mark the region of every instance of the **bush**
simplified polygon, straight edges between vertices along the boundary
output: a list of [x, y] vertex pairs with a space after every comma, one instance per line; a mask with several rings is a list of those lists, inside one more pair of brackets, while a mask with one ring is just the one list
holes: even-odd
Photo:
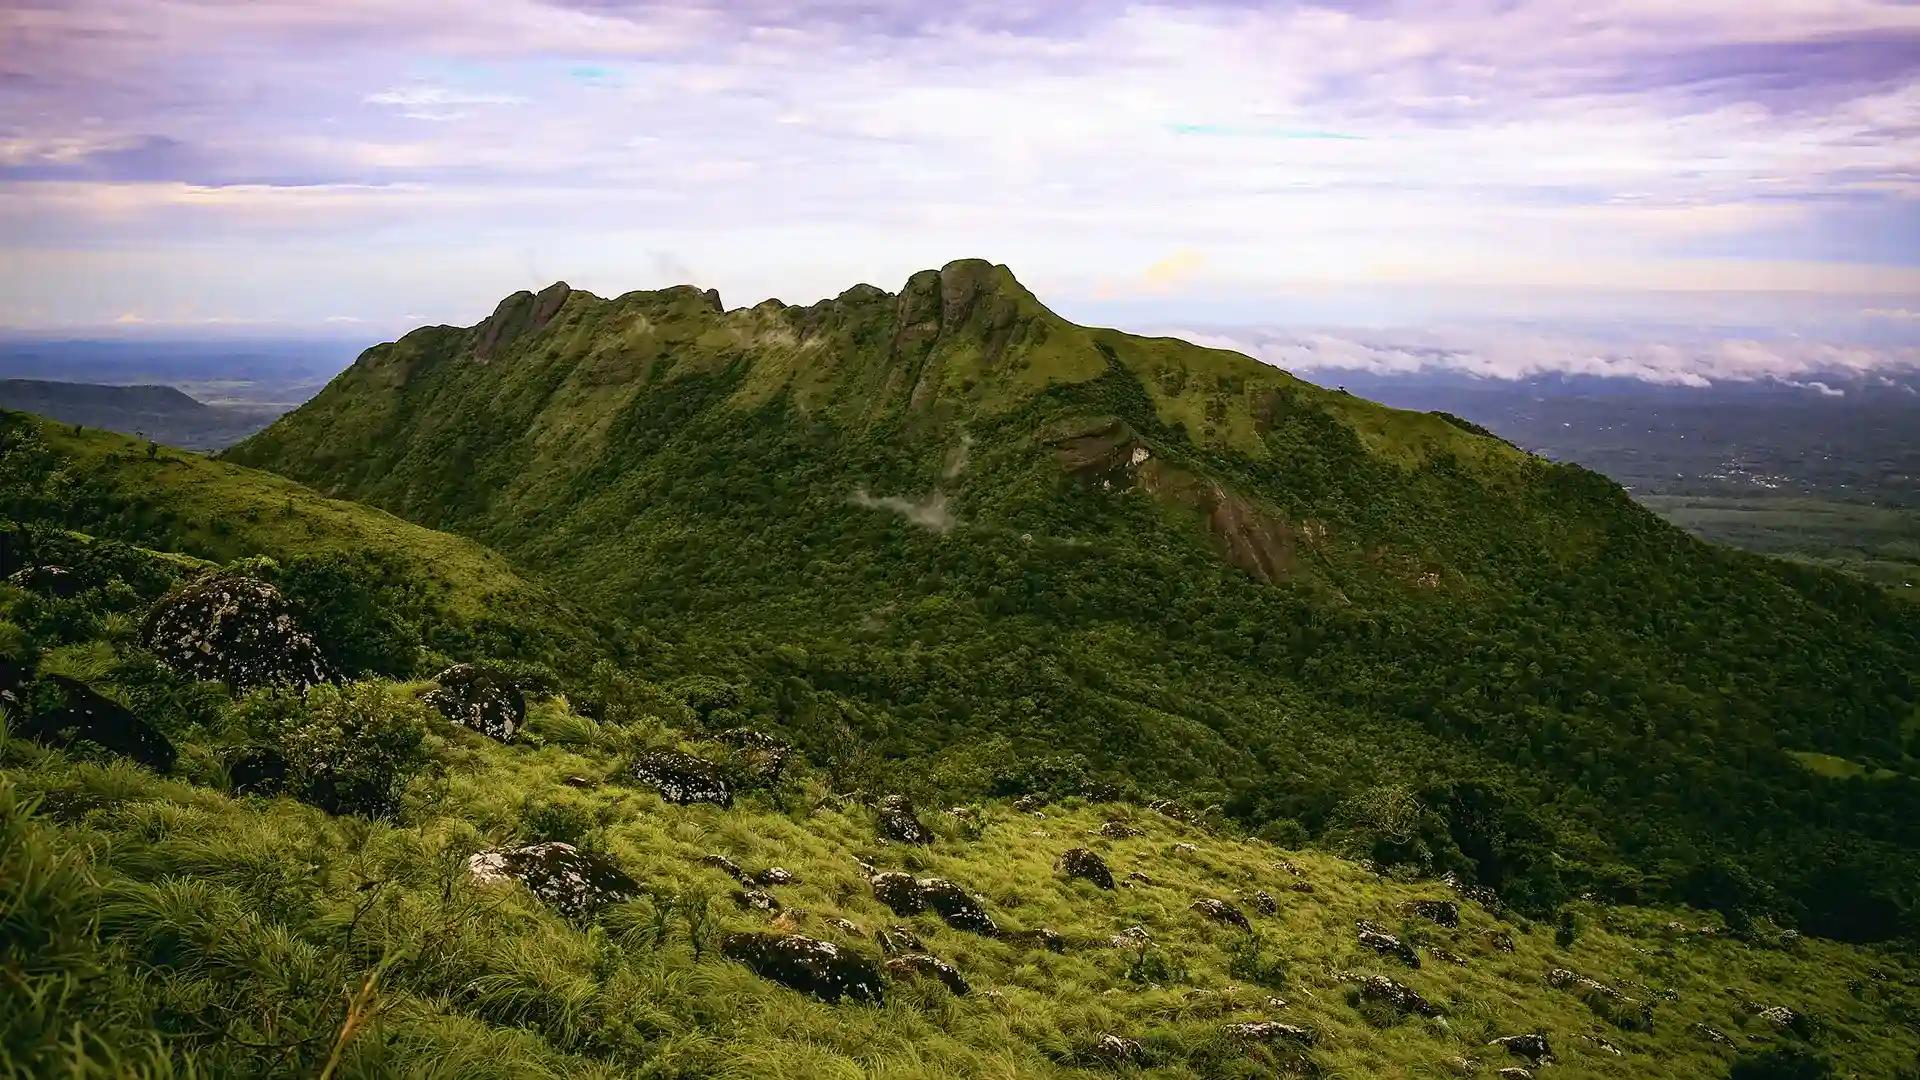
[[397, 813], [405, 786], [429, 761], [425, 740], [429, 722], [423, 706], [384, 683], [366, 682], [337, 687], [322, 684], [302, 698], [285, 690], [262, 691], [242, 702], [240, 719], [251, 735], [276, 749], [286, 760], [289, 792], [331, 813], [383, 818]]
[[1833, 1063], [1823, 1055], [1803, 1048], [1789, 1047], [1743, 1056], [1734, 1063], [1729, 1074], [1730, 1080], [1825, 1080], [1833, 1075]]

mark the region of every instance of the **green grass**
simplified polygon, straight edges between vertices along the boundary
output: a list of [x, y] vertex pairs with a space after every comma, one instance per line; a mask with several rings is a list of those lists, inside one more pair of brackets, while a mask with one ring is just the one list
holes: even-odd
[[1911, 596], [1920, 591], [1920, 509], [1875, 506], [1834, 499], [1769, 495], [1758, 496], [1642, 495], [1638, 500], [1675, 524], [1705, 538], [1741, 548], [1843, 570], [1887, 586], [1899, 595]]
[[[338, 1075], [542, 1076], [917, 1077], [1074, 1075], [1064, 1059], [1105, 1031], [1143, 1039], [1156, 1077], [1268, 1075], [1267, 1067], [1218, 1039], [1221, 1023], [1271, 1017], [1321, 1032], [1310, 1059], [1322, 1076], [1445, 1076], [1462, 1056], [1482, 1075], [1511, 1062], [1484, 1044], [1498, 1035], [1541, 1029], [1555, 1041], [1557, 1077], [1723, 1076], [1732, 1055], [1689, 1031], [1698, 1022], [1765, 1046], [1781, 1040], [1743, 1002], [1787, 1005], [1816, 1019], [1814, 1041], [1859, 1075], [1891, 1075], [1916, 1061], [1920, 973], [1901, 951], [1668, 929], [1713, 924], [1699, 913], [1580, 905], [1581, 933], [1563, 948], [1548, 925], [1510, 924], [1469, 903], [1457, 930], [1408, 919], [1398, 906], [1445, 890], [1383, 879], [1339, 858], [1236, 839], [1131, 806], [1070, 800], [1032, 815], [989, 803], [979, 834], [923, 807], [940, 838], [925, 850], [878, 844], [870, 810], [813, 806], [827, 791], [815, 777], [727, 808], [670, 806], [615, 779], [585, 792], [561, 784], [567, 775], [608, 776], [630, 733], [563, 720], [564, 701], [547, 700], [533, 726], [584, 741], [508, 747], [447, 727], [431, 739], [440, 775], [415, 782], [400, 823], [336, 819], [288, 799], [230, 798], [217, 790], [202, 746], [183, 780], [160, 779], [128, 766], [77, 761], [17, 740], [0, 745], [0, 943], [25, 977], [0, 980], [10, 1061], [28, 1075], [313, 1075], [332, 1049], [350, 994], [378, 970], [369, 1023], [347, 1044]], [[699, 860], [718, 851], [751, 868], [784, 865], [801, 883], [776, 890], [799, 929], [873, 954], [872, 930], [904, 921], [974, 984], [971, 998], [896, 982], [886, 1006], [825, 1005], [761, 980], [712, 951], [719, 932], [767, 924], [724, 900], [732, 882]], [[487, 846], [546, 838], [552, 821], [574, 822], [572, 839], [609, 854], [646, 886], [648, 896], [573, 926], [514, 888], [475, 888], [464, 879], [465, 855]], [[950, 877], [978, 893], [1003, 926], [1055, 928], [1071, 943], [1064, 955], [1031, 951], [949, 929], [930, 916], [899, 919], [870, 897], [854, 860]], [[1274, 893], [1280, 913], [1253, 917], [1265, 986], [1231, 973], [1244, 937], [1187, 911], [1195, 896], [1237, 897], [1256, 888]], [[1563, 965], [1657, 1004], [1654, 1031], [1620, 1030], [1543, 977]], [[1387, 973], [1443, 1007], [1442, 1020], [1389, 1019], [1350, 1003], [1344, 971]], [[1432, 960], [1413, 972], [1357, 948], [1352, 924], [1362, 917], [1467, 957], [1465, 968]], [[1083, 844], [1103, 853], [1117, 874], [1141, 870], [1156, 883], [1104, 892], [1051, 871], [1059, 852]], [[1137, 924], [1156, 939], [1158, 981], [1130, 978], [1134, 955], [1103, 942]], [[1088, 835], [1112, 817], [1130, 817], [1146, 835], [1114, 841]], [[1494, 951], [1483, 931], [1512, 931], [1516, 952]], [[1295, 894], [1283, 858], [1316, 890]], [[1602, 1037], [1625, 1052], [1617, 1059], [1580, 1036]], [[860, 936], [832, 928], [835, 917], [859, 924]]]

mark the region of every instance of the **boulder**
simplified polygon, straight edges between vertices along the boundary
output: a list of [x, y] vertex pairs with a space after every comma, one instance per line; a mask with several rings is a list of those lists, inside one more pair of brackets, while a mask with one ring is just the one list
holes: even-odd
[[1427, 954], [1438, 961], [1462, 967], [1468, 966], [1469, 962], [1465, 957], [1439, 946], [1427, 946]]
[[875, 898], [885, 905], [897, 915], [913, 915], [925, 910], [926, 902], [918, 881], [908, 874], [889, 871], [871, 875], [869, 881]]
[[950, 880], [939, 878], [928, 878], [918, 881], [920, 893], [926, 906], [937, 914], [953, 928], [987, 936], [996, 936], [997, 926], [978, 899]]
[[1227, 1038], [1240, 1042], [1269, 1044], [1285, 1042], [1309, 1047], [1317, 1042], [1317, 1034], [1313, 1029], [1275, 1021], [1252, 1021], [1224, 1025], [1222, 1032]]
[[338, 681], [338, 676], [312, 637], [298, 625], [282, 595], [270, 584], [244, 575], [221, 573], [198, 579], [163, 596], [148, 613], [141, 630], [141, 644], [174, 671], [192, 678], [222, 681], [238, 693], [276, 684], [302, 691], [317, 684]]
[[1243, 931], [1251, 932], [1251, 925], [1245, 915], [1232, 905], [1214, 898], [1198, 898], [1190, 905], [1190, 909], [1214, 921], [1233, 926]]
[[1403, 910], [1410, 915], [1429, 920], [1446, 927], [1457, 927], [1459, 923], [1458, 907], [1453, 901], [1434, 899], [1418, 899], [1404, 905]]
[[590, 789], [597, 786], [596, 781], [589, 777], [580, 775], [569, 775], [562, 780], [566, 786], [577, 789]]
[[1250, 904], [1260, 914], [1270, 916], [1277, 914], [1278, 910], [1278, 904], [1274, 897], [1264, 890], [1253, 892], [1248, 899]]
[[1144, 831], [1123, 820], [1112, 820], [1104, 823], [1098, 831], [1099, 835], [1112, 839], [1124, 839], [1142, 836]]
[[1531, 1070], [1521, 1067], [1513, 1066], [1497, 1070], [1496, 1077], [1500, 1080], [1533, 1080], [1534, 1074]]
[[1488, 1043], [1489, 1046], [1503, 1047], [1511, 1054], [1529, 1059], [1536, 1066], [1550, 1062], [1553, 1057], [1548, 1037], [1541, 1033], [1527, 1033], [1496, 1038]]
[[501, 742], [510, 742], [523, 724], [526, 716], [526, 704], [522, 693], [512, 681], [492, 671], [469, 664], [455, 664], [434, 677], [438, 686], [423, 699], [449, 720]]
[[925, 952], [925, 946], [909, 927], [902, 926], [885, 927], [878, 931], [875, 936], [883, 952], [888, 955], [921, 953]]
[[[59, 748], [91, 745], [112, 754], [129, 758], [159, 772], [170, 772], [178, 758], [174, 746], [162, 732], [115, 701], [104, 697], [79, 681], [60, 675], [48, 675], [39, 680], [39, 690], [30, 694], [38, 707], [24, 721], [14, 720], [13, 733]], [[25, 690], [18, 692], [21, 697], [30, 696]], [[48, 706], [49, 697], [58, 701]]]
[[1363, 920], [1357, 923], [1359, 944], [1385, 956], [1390, 956], [1413, 968], [1420, 968], [1420, 960], [1412, 946], [1376, 925]]
[[1194, 820], [1194, 815], [1183, 806], [1170, 800], [1156, 800], [1148, 803], [1148, 809], [1178, 821], [1190, 823]]
[[1000, 940], [1016, 946], [1041, 949], [1055, 953], [1063, 953], [1065, 949], [1065, 942], [1061, 935], [1051, 929], [1043, 928], [1031, 928], [1020, 930], [1000, 930], [997, 935]]
[[1114, 888], [1114, 879], [1104, 860], [1097, 854], [1085, 848], [1072, 848], [1062, 854], [1055, 864], [1056, 872], [1070, 878], [1085, 879], [1101, 889], [1110, 890]]
[[835, 917], [827, 920], [828, 924], [851, 936], [862, 936], [862, 931], [859, 925], [845, 918]]
[[889, 795], [881, 800], [878, 808], [877, 829], [880, 836], [884, 839], [900, 843], [920, 845], [933, 843], [934, 835], [917, 817], [912, 802], [902, 795]]
[[722, 939], [721, 954], [742, 964], [761, 977], [831, 1003], [844, 999], [880, 1004], [884, 997], [882, 971], [868, 958], [832, 943], [796, 934], [755, 933], [732, 933]]
[[744, 910], [754, 910], [769, 913], [779, 913], [782, 908], [780, 901], [771, 895], [758, 889], [749, 888], [733, 891], [732, 899], [736, 906]]
[[1555, 988], [1568, 991], [1581, 999], [1594, 1012], [1615, 1025], [1629, 1029], [1648, 1030], [1653, 1027], [1653, 1008], [1651, 1004], [1640, 1002], [1613, 987], [1563, 968], [1554, 968], [1547, 973], [1546, 982]]
[[1150, 876], [1137, 870], [1128, 872], [1125, 880], [1131, 883], [1133, 883], [1151, 886], [1157, 884]]
[[245, 747], [225, 763], [232, 794], [273, 796], [285, 791], [289, 768], [286, 760], [279, 750], [265, 746]]
[[1048, 805], [1049, 801], [1046, 796], [1036, 793], [1030, 793], [1019, 797], [1012, 803], [1014, 810], [1025, 813], [1035, 813]]
[[1136, 925], [1127, 928], [1114, 935], [1109, 941], [1114, 948], [1139, 950], [1154, 945], [1150, 934], [1144, 927]]
[[606, 857], [583, 852], [569, 844], [555, 841], [534, 844], [518, 848], [480, 852], [469, 858], [469, 873], [476, 882], [487, 885], [511, 880], [520, 882], [537, 898], [570, 918], [584, 917], [603, 905], [625, 901], [639, 895], [640, 885]]
[[1510, 931], [1502, 929], [1492, 929], [1485, 931], [1482, 935], [1495, 950], [1505, 953], [1513, 953], [1516, 947]]
[[1373, 974], [1361, 980], [1359, 991], [1363, 999], [1384, 1004], [1398, 1011], [1432, 1017], [1440, 1016], [1440, 1010], [1411, 988], [1393, 979]]
[[54, 565], [39, 565], [18, 570], [5, 579], [7, 584], [30, 591], [63, 599], [73, 598], [87, 587], [81, 577], [66, 567]]
[[762, 887], [773, 887], [797, 884], [799, 880], [796, 875], [782, 867], [774, 866], [757, 872], [751, 875], [750, 879], [752, 884]]
[[1702, 1023], [1695, 1023], [1690, 1029], [1694, 1034], [1713, 1044], [1732, 1047], [1737, 1045], [1732, 1038], [1717, 1029]]
[[905, 953], [887, 959], [883, 966], [886, 973], [897, 978], [932, 979], [941, 983], [956, 996], [966, 996], [970, 991], [969, 985], [953, 966], [935, 957], [922, 953]]
[[778, 784], [793, 753], [793, 746], [771, 734], [743, 727], [720, 731], [711, 736], [714, 741], [732, 748], [748, 778], [760, 786], [771, 787]]
[[1315, 887], [1312, 883], [1305, 881], [1296, 881], [1288, 886], [1288, 891], [1301, 894], [1312, 894], [1316, 891]]
[[1803, 1035], [1808, 1034], [1811, 1025], [1805, 1015], [1785, 1006], [1776, 1005], [1759, 1009], [1755, 1015], [1775, 1029], [1781, 1031], [1789, 1031]]
[[1137, 1067], [1145, 1061], [1145, 1048], [1138, 1040], [1102, 1032], [1088, 1048], [1084, 1055], [1089, 1061], [1113, 1067]]
[[713, 762], [684, 752], [669, 750], [646, 751], [636, 757], [631, 768], [631, 776], [656, 789], [663, 799], [673, 804], [712, 803], [728, 808], [732, 803], [732, 791], [721, 769]]

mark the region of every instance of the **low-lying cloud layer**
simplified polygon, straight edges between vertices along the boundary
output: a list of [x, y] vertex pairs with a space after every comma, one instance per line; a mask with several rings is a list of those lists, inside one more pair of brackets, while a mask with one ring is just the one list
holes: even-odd
[[1920, 372], [1920, 347], [1844, 345], [1806, 341], [1729, 339], [1694, 342], [1605, 342], [1573, 336], [1478, 330], [1365, 334], [1354, 331], [1301, 333], [1275, 329], [1239, 328], [1226, 330], [1170, 330], [1166, 333], [1215, 348], [1232, 349], [1301, 375], [1350, 371], [1379, 375], [1449, 374], [1491, 379], [1518, 380], [1557, 375], [1632, 379], [1662, 385], [1705, 387], [1720, 382], [1772, 381], [1834, 396], [1837, 390], [1823, 381]]

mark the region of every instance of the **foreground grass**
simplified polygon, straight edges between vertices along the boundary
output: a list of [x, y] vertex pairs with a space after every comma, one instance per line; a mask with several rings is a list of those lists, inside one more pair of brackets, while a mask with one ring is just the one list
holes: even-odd
[[[1448, 896], [1440, 884], [1389, 881], [1335, 857], [1219, 835], [1134, 806], [1067, 801], [1030, 814], [988, 804], [976, 825], [922, 808], [939, 839], [924, 849], [877, 842], [872, 812], [806, 779], [726, 808], [670, 806], [617, 776], [621, 752], [675, 733], [616, 729], [571, 715], [560, 698], [537, 704], [529, 741], [505, 746], [449, 726], [432, 739], [435, 773], [413, 784], [398, 822], [335, 818], [297, 801], [225, 795], [216, 739], [188, 744], [177, 780], [121, 763], [80, 760], [16, 739], [0, 742], [0, 1054], [8, 1075], [115, 1076], [784, 1077], [998, 1077], [1064, 1075], [1102, 1032], [1141, 1039], [1149, 1077], [1268, 1077], [1281, 1067], [1333, 1077], [1486, 1075], [1521, 1062], [1486, 1044], [1496, 1036], [1542, 1030], [1555, 1044], [1554, 1077], [1724, 1076], [1738, 1054], [1794, 1043], [1831, 1056], [1845, 1075], [1896, 1076], [1920, 1054], [1920, 973], [1910, 955], [1770, 934], [1701, 933], [1701, 914], [1579, 905], [1567, 929], [1505, 921], [1469, 902], [1453, 930], [1402, 915], [1404, 901]], [[779, 864], [800, 880], [773, 890], [786, 907], [779, 924], [877, 955], [872, 931], [904, 922], [974, 985], [970, 997], [895, 980], [885, 1006], [826, 1005], [762, 980], [715, 953], [719, 933], [770, 923], [728, 901], [732, 881], [700, 860], [715, 852], [754, 870]], [[516, 889], [471, 885], [465, 858], [485, 846], [563, 839], [609, 854], [646, 886], [646, 896], [573, 925]], [[1051, 927], [1069, 940], [1060, 955], [954, 931], [931, 916], [900, 919], [873, 899], [855, 860], [954, 879], [981, 895], [1003, 928]], [[1656, 1005], [1652, 1030], [1622, 1030], [1544, 977], [1565, 966]], [[1314, 1028], [1322, 1038], [1301, 1060], [1238, 1047], [1220, 1036], [1223, 1022], [1270, 1018]], [[1347, 972], [1395, 976], [1443, 1009], [1440, 1019], [1402, 1018], [1357, 1002]], [[1411, 970], [1357, 947], [1356, 918], [1464, 957]], [[1153, 879], [1109, 892], [1056, 875], [1053, 860], [1075, 845], [1101, 851], [1119, 878], [1137, 870]], [[1253, 935], [1209, 923], [1187, 909], [1198, 895], [1236, 901], [1254, 922]], [[1779, 1033], [1755, 1013], [1782, 1004], [1812, 1018], [1806, 1033]], [[1137, 925], [1158, 943], [1144, 953], [1111, 947], [1109, 937]], [[1092, 834], [1114, 818], [1130, 819], [1144, 835], [1111, 841]], [[1280, 909], [1263, 917], [1242, 896], [1266, 889]], [[1486, 932], [1509, 930], [1515, 951], [1497, 951]], [[1694, 1025], [1723, 1031], [1735, 1046], [1712, 1043]]]

